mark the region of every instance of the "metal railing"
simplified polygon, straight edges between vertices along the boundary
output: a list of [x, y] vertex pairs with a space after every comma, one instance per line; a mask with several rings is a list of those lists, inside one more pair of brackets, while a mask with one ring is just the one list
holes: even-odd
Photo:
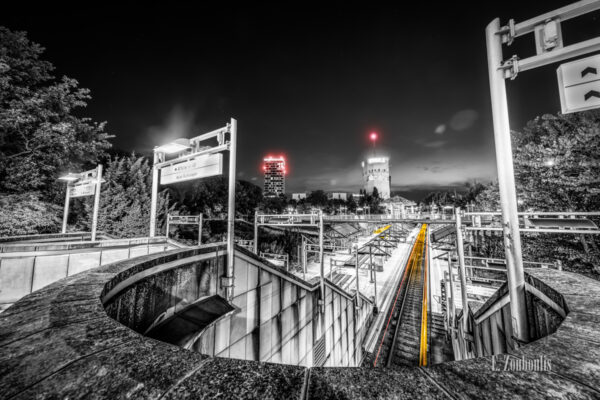
[[281, 254], [264, 252], [260, 252], [259, 255], [262, 258], [268, 261], [281, 262], [283, 262], [284, 266], [286, 269], [286, 271], [289, 271], [289, 255], [287, 254]]

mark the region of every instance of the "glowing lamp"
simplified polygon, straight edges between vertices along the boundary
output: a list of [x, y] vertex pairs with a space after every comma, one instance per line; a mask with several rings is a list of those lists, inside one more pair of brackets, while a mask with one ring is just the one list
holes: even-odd
[[377, 133], [375, 132], [371, 132], [369, 136], [370, 138], [370, 140], [375, 141], [377, 140]]
[[167, 154], [171, 154], [180, 153], [187, 150], [191, 148], [189, 139], [181, 138], [172, 142], [155, 148], [155, 151], [162, 152]]
[[69, 174], [59, 177], [58, 179], [63, 181], [72, 182], [76, 181], [81, 178], [79, 174], [71, 173], [67, 173]]

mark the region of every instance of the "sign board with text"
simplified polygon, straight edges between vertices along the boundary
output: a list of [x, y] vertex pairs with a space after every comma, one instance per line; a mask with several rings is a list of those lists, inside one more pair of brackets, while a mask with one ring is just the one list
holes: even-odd
[[201, 220], [201, 216], [186, 216], [172, 215], [168, 215], [168, 220], [170, 224], [196, 224], [196, 225], [200, 224]]
[[74, 185], [68, 188], [69, 192], [69, 197], [73, 198], [80, 197], [91, 196], [95, 194], [96, 190], [96, 182], [91, 181], [87, 183]]
[[593, 56], [560, 65], [557, 71], [562, 114], [564, 114], [600, 108], [600, 55]]
[[161, 184], [169, 184], [219, 175], [223, 174], [223, 156], [221, 152], [216, 154], [201, 155], [190, 160], [167, 166], [162, 169], [160, 181]]

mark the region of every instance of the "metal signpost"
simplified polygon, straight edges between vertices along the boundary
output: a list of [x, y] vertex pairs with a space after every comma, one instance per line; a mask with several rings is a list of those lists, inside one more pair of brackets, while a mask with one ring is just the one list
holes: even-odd
[[[221, 278], [221, 287], [226, 288], [228, 300], [232, 298], [233, 294], [234, 266], [234, 232], [235, 204], [237, 121], [232, 118], [226, 126], [190, 139], [178, 139], [172, 142], [154, 149], [154, 157], [150, 219], [150, 229], [149, 236], [154, 237], [156, 233], [156, 222], [158, 191], [158, 184], [168, 184], [204, 178], [223, 174], [223, 157], [222, 152], [229, 151], [228, 211], [227, 230], [227, 269], [226, 276]], [[230, 140], [225, 140], [228, 133]], [[167, 159], [167, 155], [175, 158]], [[217, 144], [213, 145], [216, 139]]]
[[168, 240], [169, 234], [170, 225], [198, 225], [198, 245], [202, 244], [201, 243], [201, 237], [202, 233], [203, 221], [202, 215], [194, 216], [189, 216], [175, 215], [167, 214], [166, 236]]
[[98, 214], [102, 177], [103, 168], [101, 164], [95, 169], [80, 173], [70, 173], [58, 179], [67, 182], [65, 202], [62, 228], [61, 232], [64, 234], [67, 230], [67, 222], [69, 211], [70, 199], [73, 198], [90, 196], [95, 195], [93, 209], [91, 235], [91, 241], [95, 241], [96, 237]]
[[[524, 289], [525, 285], [517, 209], [517, 204], [510, 134], [510, 130], [505, 79], [515, 79], [518, 73], [600, 50], [600, 37], [565, 46], [563, 44], [560, 26], [561, 22], [600, 9], [600, 0], [584, 0], [519, 23], [510, 20], [507, 26], [501, 26], [498, 17], [486, 27], [486, 40], [496, 154], [502, 218], [503, 233], [508, 273], [507, 273], [513, 331], [516, 338], [524, 343], [529, 341]], [[502, 44], [510, 45], [515, 38], [534, 32], [537, 54], [525, 59], [519, 59], [516, 55], [508, 60], [503, 60]]]

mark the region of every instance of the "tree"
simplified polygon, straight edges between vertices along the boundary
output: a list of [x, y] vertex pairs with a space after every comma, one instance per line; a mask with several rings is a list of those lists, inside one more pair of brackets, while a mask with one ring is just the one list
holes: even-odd
[[[516, 183], [520, 209], [532, 209], [538, 211], [597, 211], [600, 207], [600, 158], [597, 150], [600, 146], [600, 111], [589, 111], [564, 115], [560, 114], [538, 117], [528, 123], [522, 132], [512, 132]], [[588, 240], [585, 236], [547, 235], [523, 235], [523, 250], [525, 259], [553, 261], [560, 258], [565, 264], [566, 268], [580, 272], [600, 271], [597, 266], [600, 256], [597, 241], [593, 234]], [[499, 198], [498, 183], [489, 185], [476, 196], [476, 201], [482, 210], [499, 210]]]
[[[147, 236], [150, 222], [151, 193], [152, 179], [151, 168], [147, 159], [133, 154], [129, 156], [110, 158], [106, 166], [104, 176], [106, 182], [102, 184], [102, 191], [98, 215], [98, 230], [120, 237], [132, 237]], [[166, 190], [159, 194], [157, 205], [158, 231], [164, 228], [167, 213], [173, 211], [174, 205], [169, 205], [170, 196]], [[92, 197], [85, 199], [83, 211], [79, 211], [78, 220], [79, 227], [91, 230]], [[76, 205], [73, 210], [77, 213]]]
[[307, 202], [308, 202], [314, 207], [326, 208], [328, 205], [329, 200], [326, 193], [322, 190], [315, 190], [310, 193], [307, 197]]
[[515, 152], [515, 175], [520, 187], [519, 196], [527, 206], [540, 210], [561, 210], [594, 211], [600, 209], [600, 157], [598, 153], [600, 146], [600, 112], [596, 110], [569, 114], [546, 115], [536, 118], [528, 123], [522, 132], [512, 132]]
[[25, 32], [14, 32], [0, 26], [0, 191], [19, 193], [37, 190], [47, 197], [58, 192], [61, 187], [56, 181], [59, 174], [69, 171], [77, 171], [96, 163], [110, 145], [108, 141], [109, 135], [104, 132], [105, 123], [94, 123], [90, 119], [76, 117], [72, 112], [85, 106], [90, 97], [88, 89], [79, 88], [76, 80], [66, 77], [58, 80], [51, 74], [54, 68], [50, 62], [41, 59], [44, 48], [28, 39]]
[[357, 204], [353, 196], [351, 195], [350, 195], [347, 200], [346, 205], [348, 212], [354, 213], [355, 211], [356, 213]]

